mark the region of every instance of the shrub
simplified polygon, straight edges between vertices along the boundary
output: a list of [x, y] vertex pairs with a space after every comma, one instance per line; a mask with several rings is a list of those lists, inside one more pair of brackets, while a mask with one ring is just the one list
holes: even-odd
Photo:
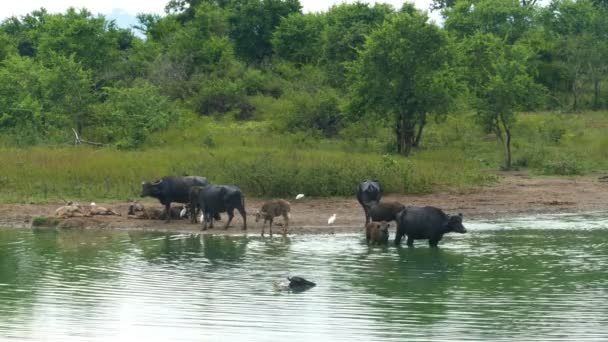
[[549, 175], [578, 175], [583, 174], [584, 169], [582, 165], [575, 159], [571, 158], [561, 158], [547, 161], [543, 165], [543, 173]]
[[98, 126], [94, 131], [94, 135], [101, 141], [112, 144], [120, 148], [134, 148], [142, 145], [150, 133], [164, 129], [172, 122], [178, 121], [180, 116], [174, 109], [169, 99], [159, 94], [158, 88], [146, 82], [142, 81], [129, 88], [120, 88], [108, 87], [103, 89], [107, 98], [105, 102], [95, 107]]

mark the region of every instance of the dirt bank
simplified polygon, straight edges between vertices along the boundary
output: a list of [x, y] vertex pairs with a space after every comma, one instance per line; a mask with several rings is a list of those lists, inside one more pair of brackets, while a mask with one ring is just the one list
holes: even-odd
[[[385, 200], [398, 201], [406, 205], [430, 205], [442, 208], [447, 213], [463, 213], [466, 221], [472, 219], [487, 219], [517, 216], [539, 213], [552, 213], [598, 211], [608, 211], [608, 184], [605, 177], [600, 175], [571, 178], [543, 177], [530, 177], [523, 173], [505, 173], [500, 175], [500, 182], [493, 186], [474, 189], [466, 193], [437, 193], [426, 195], [386, 195]], [[354, 196], [350, 198], [305, 198], [301, 200], [289, 199], [292, 205], [290, 233], [323, 233], [356, 232], [361, 231], [364, 218], [362, 210]], [[185, 220], [171, 222], [131, 219], [126, 217], [128, 203], [98, 203], [117, 210], [124, 216], [97, 216], [89, 218], [72, 218], [64, 220], [62, 224], [68, 227], [155, 230], [168, 231], [199, 231], [200, 225], [191, 224]], [[0, 206], [0, 227], [30, 228], [33, 218], [41, 216], [53, 216], [55, 209], [63, 204], [5, 204]], [[253, 216], [264, 200], [247, 198], [246, 203], [248, 214], [248, 234], [260, 234], [261, 224], [256, 224]], [[215, 228], [205, 232], [215, 234], [241, 234], [241, 220], [238, 213], [229, 230], [222, 230], [225, 221], [218, 222]], [[337, 221], [331, 226], [327, 226], [327, 220], [334, 212], [337, 216]], [[159, 203], [153, 199], [148, 199], [142, 202], [146, 205], [160, 207]], [[281, 230], [281, 227], [275, 227], [275, 233]], [[275, 220], [281, 222], [281, 218]]]

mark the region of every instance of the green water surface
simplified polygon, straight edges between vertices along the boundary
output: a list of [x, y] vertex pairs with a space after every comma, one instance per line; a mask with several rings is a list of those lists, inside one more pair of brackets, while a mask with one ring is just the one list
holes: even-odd
[[[332, 235], [300, 235], [273, 238], [175, 234], [97, 230], [40, 231], [0, 229], [0, 341], [339, 341], [492, 340], [608, 340], [608, 215], [565, 215], [466, 223], [469, 234], [446, 235], [439, 249], [431, 249], [421, 240], [413, 247], [367, 247], [362, 234]], [[317, 283], [316, 288], [300, 293], [292, 293], [278, 289], [287, 275], [300, 275]]]

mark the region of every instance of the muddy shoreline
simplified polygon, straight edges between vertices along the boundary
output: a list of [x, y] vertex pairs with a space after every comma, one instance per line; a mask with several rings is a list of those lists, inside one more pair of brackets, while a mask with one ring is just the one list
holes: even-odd
[[[411, 195], [389, 194], [383, 198], [387, 201], [398, 201], [406, 205], [422, 206], [429, 205], [441, 208], [447, 213], [463, 213], [465, 226], [467, 220], [492, 219], [540, 214], [588, 212], [608, 210], [608, 183], [602, 175], [595, 175], [571, 178], [555, 177], [531, 177], [524, 173], [501, 173], [499, 182], [492, 186], [478, 188], [464, 193], [443, 192], [424, 195]], [[354, 196], [347, 198], [305, 198], [301, 200], [289, 199], [292, 206], [289, 234], [326, 234], [356, 232], [362, 231], [364, 218], [363, 211]], [[128, 202], [98, 203], [119, 211], [123, 216], [99, 216], [79, 218], [72, 218], [61, 220], [60, 226], [67, 228], [88, 228], [180, 232], [199, 232], [201, 227], [186, 220], [180, 220], [169, 223], [159, 220], [143, 220], [127, 218]], [[31, 228], [33, 219], [42, 216], [53, 217], [55, 210], [64, 203], [55, 204], [0, 204], [0, 228]], [[216, 223], [215, 228], [200, 233], [208, 234], [261, 234], [261, 222], [256, 224], [254, 215], [264, 200], [257, 198], [246, 198], [246, 203], [248, 227], [246, 231], [241, 230], [242, 221], [237, 213], [231, 225], [227, 230], [222, 229], [226, 219], [225, 213], [222, 221]], [[161, 207], [157, 200], [147, 199], [141, 202], [148, 206]], [[334, 212], [337, 216], [336, 222], [331, 226], [327, 225], [327, 220]], [[276, 225], [272, 231], [276, 234], [281, 232], [282, 227]], [[281, 222], [283, 218], [276, 218], [274, 222]]]

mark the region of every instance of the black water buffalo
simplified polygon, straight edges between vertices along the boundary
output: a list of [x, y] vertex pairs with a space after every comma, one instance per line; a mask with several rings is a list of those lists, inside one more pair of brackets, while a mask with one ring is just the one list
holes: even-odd
[[[147, 196], [159, 199], [161, 204], [165, 205], [165, 212], [170, 213], [170, 206], [172, 202], [181, 203], [188, 203], [190, 190], [192, 186], [205, 186], [209, 184], [207, 178], [198, 176], [165, 176], [153, 183], [145, 182], [142, 183], [142, 188], [141, 197], [145, 197]], [[168, 222], [172, 219], [168, 214], [166, 221]]]
[[428, 239], [430, 247], [437, 247], [438, 242], [442, 239], [443, 235], [450, 232], [466, 233], [466, 230], [462, 223], [463, 214], [453, 215], [447, 215], [439, 208], [427, 206], [428, 207], [408, 207], [397, 215], [397, 228], [395, 240], [396, 245], [400, 244], [402, 237], [407, 234], [407, 245], [412, 246], [415, 239]]
[[396, 220], [398, 213], [405, 209], [405, 206], [398, 202], [383, 202], [372, 206], [368, 211], [368, 214], [372, 221], [377, 221], [375, 222], [384, 221], [388, 222]]
[[203, 225], [202, 230], [206, 230], [208, 222], [213, 229], [213, 217], [222, 212], [227, 212], [228, 216], [228, 220], [225, 225], [224, 229], [227, 229], [234, 216], [234, 209], [238, 210], [243, 220], [243, 225], [242, 229], [246, 231], [246, 214], [243, 194], [238, 187], [229, 185], [209, 185], [202, 187], [193, 187], [191, 190], [191, 209], [194, 213], [199, 209], [203, 211]]
[[382, 196], [382, 190], [381, 186], [379, 182], [375, 180], [367, 180], [359, 184], [357, 195], [357, 199], [363, 208], [365, 213], [366, 224], [370, 222], [369, 210], [373, 206], [379, 203]]

